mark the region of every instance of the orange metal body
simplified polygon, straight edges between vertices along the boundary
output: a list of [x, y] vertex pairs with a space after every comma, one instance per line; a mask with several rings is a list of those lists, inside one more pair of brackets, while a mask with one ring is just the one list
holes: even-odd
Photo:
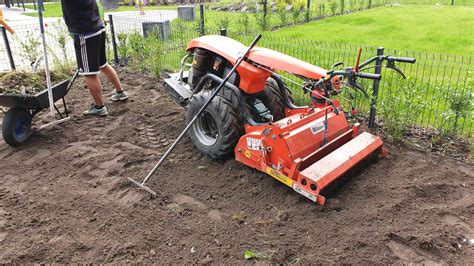
[[[317, 80], [327, 75], [325, 70], [298, 59], [276, 51], [265, 48], [256, 47], [250, 51], [247, 58], [251, 61], [264, 66], [272, 70], [278, 70], [283, 71], [311, 79]], [[227, 37], [215, 35], [208, 35], [194, 39], [188, 44], [187, 51], [190, 52], [197, 48], [203, 48], [213, 52], [223, 57], [232, 64], [236, 62], [246, 48], [243, 44], [233, 39]], [[237, 70], [241, 82], [239, 87], [248, 94], [252, 94], [260, 92], [264, 89], [266, 80], [271, 76], [271, 72], [259, 68], [244, 60]]]
[[[285, 110], [286, 117], [279, 121], [259, 126], [245, 125], [245, 135], [241, 137], [235, 149], [235, 157], [237, 161], [266, 173], [313, 201], [324, 205], [325, 199], [321, 192], [342, 175], [372, 153], [382, 149], [383, 142], [380, 138], [369, 133], [359, 133], [359, 125], [349, 126], [344, 114], [341, 110], [339, 102], [334, 100], [333, 105], [323, 104], [311, 107]], [[326, 70], [292, 57], [269, 49], [256, 47], [248, 54], [247, 61], [243, 61], [237, 71], [240, 76], [239, 88], [247, 93], [257, 93], [264, 89], [266, 81], [271, 73], [251, 63], [256, 63], [268, 69], [285, 71], [309, 79], [318, 80], [326, 76]], [[196, 48], [203, 48], [214, 52], [234, 64], [246, 48], [243, 44], [229, 38], [221, 36], [204, 36], [190, 41], [186, 51], [191, 52]], [[339, 88], [339, 79], [333, 79], [334, 87]]]
[[[323, 108], [306, 108], [294, 110], [287, 110], [287, 117], [272, 124], [257, 126], [245, 125], [246, 133], [239, 141], [235, 149], [235, 156], [236, 160], [266, 173], [313, 201], [324, 205], [325, 199], [321, 192], [342, 175], [361, 161], [377, 150], [381, 149], [383, 142], [379, 137], [368, 133], [359, 134], [359, 125], [349, 126], [343, 112], [336, 113], [333, 106], [327, 105]], [[327, 129], [325, 125], [326, 117], [327, 110]], [[338, 106], [337, 100], [334, 105]], [[325, 138], [325, 145], [322, 144]]]

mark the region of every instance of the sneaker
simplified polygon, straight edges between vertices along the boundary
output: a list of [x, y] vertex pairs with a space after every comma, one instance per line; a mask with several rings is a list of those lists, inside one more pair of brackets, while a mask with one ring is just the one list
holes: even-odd
[[104, 116], [108, 115], [108, 112], [106, 107], [104, 106], [101, 108], [96, 108], [94, 104], [92, 104], [90, 108], [82, 113], [85, 115], [96, 116]]
[[128, 99], [128, 94], [124, 91], [120, 92], [117, 92], [113, 95], [112, 96], [110, 99], [115, 102], [118, 101], [124, 101]]

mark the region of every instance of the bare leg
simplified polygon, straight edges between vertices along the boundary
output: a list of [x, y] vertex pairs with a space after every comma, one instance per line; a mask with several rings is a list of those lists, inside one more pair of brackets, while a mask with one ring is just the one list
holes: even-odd
[[91, 95], [92, 95], [95, 105], [99, 106], [103, 106], [102, 93], [102, 88], [98, 75], [84, 75], [86, 83]]
[[115, 88], [117, 92], [121, 92], [123, 89], [119, 78], [115, 70], [108, 64], [99, 70], [106, 76], [107, 80], [112, 83]]

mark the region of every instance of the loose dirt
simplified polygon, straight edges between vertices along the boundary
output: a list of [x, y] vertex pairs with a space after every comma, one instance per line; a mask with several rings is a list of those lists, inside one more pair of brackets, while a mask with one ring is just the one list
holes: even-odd
[[389, 263], [425, 263], [474, 264], [474, 223], [474, 165], [388, 144], [391, 154], [386, 158], [364, 166], [350, 174], [348, 180], [328, 200], [325, 206], [316, 205], [270, 177], [231, 160], [215, 162], [199, 154], [186, 138], [148, 185], [159, 194], [153, 201], [126, 181], [126, 177], [143, 178], [184, 126], [184, 110], [173, 102], [162, 89], [161, 81], [122, 71], [123, 82], [131, 97], [127, 103], [107, 103], [110, 114], [107, 118], [87, 118], [80, 115], [88, 105], [90, 97], [82, 82], [78, 82], [67, 97], [73, 117], [68, 123], [35, 133], [25, 145], [14, 149], [0, 141], [0, 263], [36, 263], [67, 262], [90, 263], [145, 262], [166, 263], [220, 263], [233, 264], [246, 262], [242, 253], [248, 249], [264, 256], [256, 262], [271, 263], [352, 263], [356, 264]]

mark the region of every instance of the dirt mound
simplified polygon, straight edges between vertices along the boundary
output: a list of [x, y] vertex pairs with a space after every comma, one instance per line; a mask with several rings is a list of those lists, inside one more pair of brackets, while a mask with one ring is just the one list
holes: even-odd
[[[43, 71], [32, 73], [28, 71], [10, 71], [12, 72], [0, 73], [0, 94], [6, 93], [17, 94], [24, 94], [33, 95], [41, 91], [46, 89], [46, 79], [45, 72]], [[52, 84], [62, 81], [68, 78], [66, 74], [60, 71], [51, 72], [50, 76]]]
[[15, 149], [0, 142], [0, 263], [68, 262], [91, 263], [143, 262], [172, 263], [218, 263], [235, 264], [244, 262], [243, 251], [251, 250], [263, 256], [261, 262], [284, 263], [352, 263], [356, 264], [426, 262], [461, 264], [474, 263], [473, 229], [474, 197], [472, 192], [474, 167], [427, 153], [390, 146], [391, 155], [387, 158], [365, 166], [350, 175], [350, 179], [322, 206], [316, 205], [270, 177], [231, 160], [220, 162], [212, 161], [199, 154], [186, 139], [149, 184], [159, 194], [153, 201], [126, 181], [126, 177], [143, 178], [183, 127], [184, 119], [183, 111], [164, 92], [158, 80], [122, 71], [121, 75], [131, 97], [127, 103], [108, 104], [110, 115], [105, 118], [85, 118], [79, 114], [87, 107], [90, 97], [81, 80], [66, 97], [74, 116], [69, 123], [36, 133], [27, 144]]

